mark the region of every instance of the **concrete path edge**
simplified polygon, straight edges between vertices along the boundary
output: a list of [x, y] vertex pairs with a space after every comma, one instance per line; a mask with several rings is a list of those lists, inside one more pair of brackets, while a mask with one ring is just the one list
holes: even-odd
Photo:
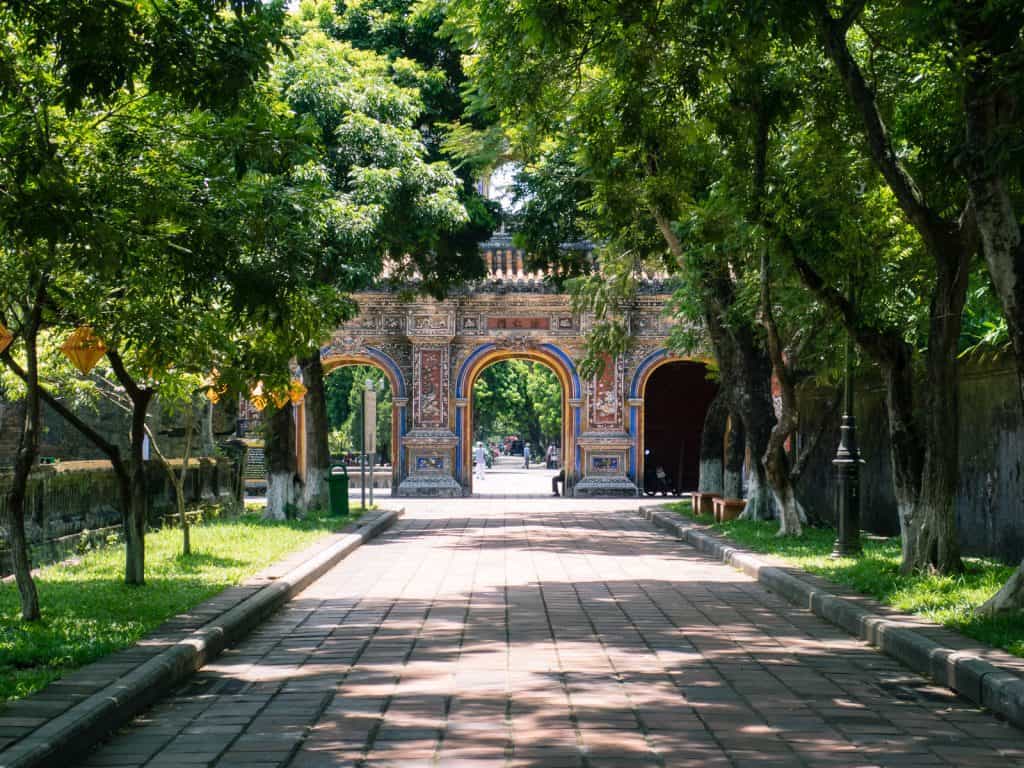
[[358, 521], [356, 530], [341, 536], [338, 541], [299, 566], [286, 573], [177, 643], [44, 725], [0, 754], [0, 768], [48, 768], [66, 765], [73, 756], [80, 756], [107, 735], [128, 722], [230, 646], [241, 640], [270, 615], [360, 546], [388, 528], [403, 514], [403, 509], [369, 513]]
[[897, 620], [874, 613], [848, 600], [828, 592], [721, 539], [703, 532], [697, 526], [663, 507], [640, 507], [640, 514], [657, 526], [674, 534], [701, 552], [736, 568], [795, 605], [811, 610], [815, 614], [884, 652], [913, 670], [989, 709], [1018, 727], [1024, 728], [1024, 679], [968, 652], [945, 647]]

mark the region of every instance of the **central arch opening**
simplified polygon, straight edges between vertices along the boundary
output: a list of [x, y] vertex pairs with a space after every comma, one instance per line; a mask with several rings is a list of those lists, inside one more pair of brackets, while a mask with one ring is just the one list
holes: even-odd
[[[480, 371], [473, 382], [470, 399], [471, 489], [476, 495], [515, 496], [550, 496], [553, 492], [552, 480], [563, 470], [565, 454], [564, 430], [566, 393], [558, 375], [545, 363], [529, 358], [507, 358], [490, 363]], [[482, 455], [486, 462], [481, 466], [479, 460]]]

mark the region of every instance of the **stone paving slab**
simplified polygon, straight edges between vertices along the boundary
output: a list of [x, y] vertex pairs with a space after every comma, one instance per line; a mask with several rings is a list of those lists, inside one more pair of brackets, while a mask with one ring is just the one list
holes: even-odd
[[253, 633], [78, 764], [92, 768], [123, 766], [493, 766], [537, 768], [663, 766], [1024, 766], [1022, 732], [778, 595], [746, 575], [668, 537], [633, 511], [623, 512], [532, 500], [505, 503], [447, 500], [407, 505], [406, 517], [317, 580]]
[[233, 642], [237, 641], [293, 594], [304, 588], [359, 545], [393, 522], [401, 512], [371, 512], [341, 531], [272, 564], [238, 586], [230, 588], [169, 621], [131, 647], [115, 653], [63, 677], [33, 696], [0, 707], [0, 768], [67, 764], [72, 754], [82, 752], [111, 731], [124, 724]]
[[856, 592], [851, 588], [826, 580], [793, 567], [781, 559], [744, 550], [704, 526], [662, 507], [640, 507], [641, 514], [659, 526], [675, 534], [699, 550], [739, 569], [772, 590], [885, 652], [915, 671], [989, 709], [1019, 727], [1024, 727], [1024, 660], [955, 632], [924, 618], [905, 614]]

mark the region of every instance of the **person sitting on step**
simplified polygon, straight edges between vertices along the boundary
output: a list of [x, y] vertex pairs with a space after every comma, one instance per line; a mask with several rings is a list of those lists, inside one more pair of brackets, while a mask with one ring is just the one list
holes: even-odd
[[552, 477], [552, 484], [553, 496], [557, 497], [561, 495], [559, 491], [559, 483], [561, 483], [564, 491], [565, 470], [561, 469], [557, 474]]

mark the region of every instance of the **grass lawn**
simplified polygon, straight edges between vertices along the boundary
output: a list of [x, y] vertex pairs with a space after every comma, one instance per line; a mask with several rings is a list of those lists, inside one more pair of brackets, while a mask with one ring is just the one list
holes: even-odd
[[104, 547], [84, 554], [79, 564], [45, 566], [36, 578], [43, 620], [35, 624], [21, 623], [17, 588], [13, 581], [0, 586], [0, 701], [24, 697], [74, 669], [130, 645], [168, 619], [238, 583], [291, 552], [308, 545], [355, 519], [317, 516], [281, 522], [265, 520], [250, 512], [238, 518], [210, 520], [191, 529], [192, 556], [181, 556], [181, 529], [166, 529], [146, 534], [146, 586], [130, 588], [123, 583], [124, 545]]
[[800, 538], [777, 538], [778, 523], [771, 521], [733, 521], [716, 524], [710, 516], [694, 516], [689, 500], [664, 505], [678, 513], [706, 525], [749, 550], [778, 556], [791, 564], [835, 582], [847, 585], [903, 612], [920, 615], [988, 644], [1002, 648], [1017, 656], [1024, 657], [1024, 615], [991, 618], [975, 616], [973, 611], [998, 590], [1015, 569], [999, 562], [981, 558], [964, 558], [965, 573], [957, 576], [918, 575], [906, 576], [899, 575], [900, 543], [898, 538], [884, 538], [862, 535], [864, 554], [861, 558], [830, 559], [836, 533], [831, 529], [806, 528]]

